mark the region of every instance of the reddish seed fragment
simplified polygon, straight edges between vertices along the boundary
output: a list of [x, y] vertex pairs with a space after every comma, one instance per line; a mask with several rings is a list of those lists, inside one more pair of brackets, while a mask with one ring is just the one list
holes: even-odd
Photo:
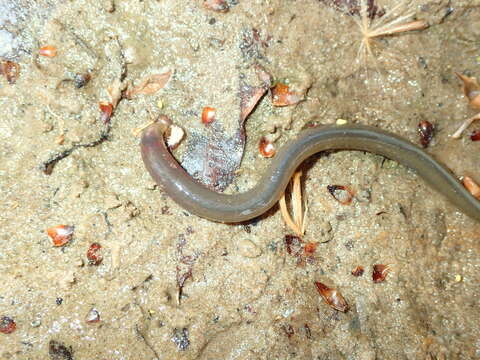
[[73, 236], [74, 228], [73, 226], [67, 225], [58, 225], [47, 229], [47, 233], [50, 238], [52, 239], [54, 246], [58, 247], [63, 246], [69, 242]]
[[88, 261], [90, 265], [98, 265], [102, 262], [103, 258], [101, 251], [102, 246], [98, 243], [92, 243], [87, 251], [87, 254], [86, 254]]
[[259, 150], [262, 156], [268, 158], [270, 158], [274, 156], [276, 152], [276, 150], [274, 146], [267, 138], [263, 137], [260, 139], [259, 146]]
[[19, 64], [16, 63], [11, 61], [3, 61], [5, 62], [0, 62], [0, 75], [3, 74], [6, 78], [9, 83], [10, 84], [14, 84], [18, 78], [20, 74], [20, 68]]
[[426, 148], [429, 144], [433, 137], [434, 131], [434, 126], [429, 121], [423, 120], [418, 125], [418, 130], [420, 137], [420, 142], [423, 147]]
[[39, 50], [39, 55], [47, 57], [55, 57], [57, 54], [57, 48], [51, 45], [47, 45], [42, 47]]
[[91, 324], [94, 323], [98, 323], [100, 320], [100, 315], [98, 311], [94, 308], [90, 309], [90, 310], [85, 318], [85, 320], [86, 322]]
[[14, 320], [9, 317], [5, 316], [4, 316], [0, 318], [0, 333], [7, 334], [9, 334], [15, 331], [16, 327], [16, 322], [15, 324]]
[[205, 0], [203, 4], [205, 8], [218, 12], [228, 12], [229, 8], [229, 6], [226, 0]]
[[389, 271], [389, 267], [388, 265], [380, 264], [375, 264], [373, 267], [372, 278], [374, 283], [379, 283], [384, 281]]
[[468, 191], [476, 198], [480, 200], [480, 187], [472, 178], [468, 176], [464, 176], [462, 180], [463, 184]]
[[357, 277], [362, 276], [364, 272], [364, 268], [362, 266], [358, 266], [353, 270], [351, 271], [352, 275]]
[[113, 104], [109, 102], [100, 102], [99, 104], [99, 108], [101, 112], [100, 120], [105, 124], [108, 124], [112, 115], [113, 111]]
[[295, 92], [290, 91], [288, 85], [282, 83], [278, 83], [272, 90], [272, 101], [273, 105], [281, 107], [290, 105], [294, 105], [298, 103], [303, 99], [301, 95]]
[[334, 289], [328, 287], [320, 282], [315, 282], [315, 286], [316, 286], [319, 293], [327, 304], [336, 310], [343, 312], [348, 312], [349, 307], [346, 301], [340, 292]]
[[314, 242], [308, 242], [310, 243], [306, 243], [304, 247], [304, 253], [307, 255], [311, 255], [315, 252], [318, 245], [318, 243]]
[[288, 234], [286, 235], [285, 236], [285, 241], [287, 253], [290, 255], [297, 256], [301, 254], [302, 248], [302, 241], [300, 237], [293, 235]]
[[329, 192], [337, 201], [343, 205], [349, 205], [352, 201], [354, 194], [353, 192], [349, 187], [341, 185], [328, 185], [327, 188]]
[[206, 125], [207, 125], [215, 121], [216, 111], [216, 109], [211, 107], [204, 107], [203, 111], [202, 112], [202, 123]]
[[480, 139], [480, 130], [477, 130], [473, 132], [470, 137], [472, 141], [479, 141]]

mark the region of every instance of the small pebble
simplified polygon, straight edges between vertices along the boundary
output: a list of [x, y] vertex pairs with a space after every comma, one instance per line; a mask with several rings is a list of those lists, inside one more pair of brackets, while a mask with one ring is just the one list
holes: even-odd
[[385, 159], [382, 163], [382, 168], [387, 169], [394, 169], [399, 167], [399, 163], [393, 160], [387, 159]]
[[172, 295], [166, 290], [163, 291], [162, 290], [157, 298], [157, 299], [161, 305], [162, 304], [164, 305], [170, 303], [172, 299]]
[[75, 74], [73, 80], [75, 88], [79, 89], [83, 87], [90, 81], [91, 77], [91, 75], [87, 72], [85, 73], [79, 73]]
[[60, 134], [60, 135], [56, 137], [54, 142], [59, 145], [63, 145], [65, 140], [65, 136], [64, 134]]
[[77, 259], [74, 264], [77, 267], [83, 267], [85, 264], [86, 263], [82, 260], [84, 259]]
[[244, 257], [250, 258], [254, 258], [258, 257], [262, 254], [262, 250], [256, 245], [251, 241], [245, 239], [240, 241], [239, 240], [238, 247], [240, 254]]
[[370, 202], [371, 198], [371, 191], [368, 189], [361, 189], [356, 195], [356, 199], [360, 202]]
[[62, 276], [58, 278], [58, 283], [62, 288], [67, 289], [73, 284], [74, 284], [76, 280], [75, 277], [75, 273], [71, 270], [64, 272], [63, 274], [62, 272]]
[[176, 328], [173, 331], [172, 341], [176, 344], [178, 350], [183, 351], [187, 350], [190, 344], [189, 337], [189, 333], [187, 328], [180, 329]]
[[100, 316], [99, 312], [95, 308], [91, 308], [87, 315], [85, 319], [86, 322], [91, 324], [92, 323], [96, 323], [100, 321]]
[[74, 181], [72, 184], [71, 190], [69, 195], [71, 199], [80, 198], [87, 188], [88, 188], [89, 184], [86, 180], [82, 179], [81, 179]]
[[115, 5], [114, 0], [107, 0], [106, 2], [105, 0], [104, 7], [105, 11], [110, 12], [108, 13], [113, 13], [115, 10]]
[[317, 228], [317, 231], [320, 235], [320, 239], [317, 240], [322, 243], [323, 243], [331, 241], [333, 239], [334, 235], [332, 231], [332, 227], [330, 222], [328, 221], [322, 221]]
[[47, 133], [53, 130], [54, 129], [53, 125], [45, 122], [42, 125], [43, 129], [41, 130], [45, 133]]
[[35, 319], [37, 320], [33, 320], [30, 324], [33, 328], [36, 328], [40, 326], [41, 324], [41, 320], [39, 319]]
[[153, 181], [151, 181], [144, 187], [148, 190], [154, 190], [159, 186]]
[[137, 51], [134, 47], [130, 46], [128, 47], [126, 47], [124, 51], [125, 62], [128, 64], [134, 64], [138, 63], [138, 58]]

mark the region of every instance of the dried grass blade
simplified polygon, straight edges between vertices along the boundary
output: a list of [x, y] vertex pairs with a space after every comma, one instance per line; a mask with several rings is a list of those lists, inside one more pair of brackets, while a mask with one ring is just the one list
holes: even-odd
[[307, 223], [307, 219], [308, 207], [306, 203], [305, 204], [305, 211], [303, 215], [303, 218], [301, 227], [301, 231], [302, 235], [305, 234], [306, 225]]
[[298, 229], [302, 229], [303, 219], [302, 199], [301, 184], [301, 180], [302, 172], [301, 171], [295, 173], [292, 181], [293, 185], [292, 194], [293, 216]]
[[301, 236], [301, 232], [294, 221], [292, 219], [288, 211], [285, 198], [285, 192], [280, 199], [279, 202], [281, 213], [284, 220], [288, 227], [293, 231], [299, 236]]
[[[374, 30], [368, 34], [368, 37], [371, 38], [396, 34], [410, 31], [421, 30], [428, 28], [428, 23], [422, 20], [417, 20], [410, 22], [393, 26], [392, 24], [388, 24], [383, 27]], [[402, 18], [398, 20], [403, 20]]]
[[152, 120], [132, 130], [132, 134], [136, 137], [138, 137], [143, 131], [144, 130], [148, 127], [156, 122], [156, 120]]
[[464, 121], [459, 128], [452, 136], [452, 138], [458, 139], [466, 128], [468, 128], [473, 121], [478, 120], [480, 120], [480, 113], [479, 113], [474, 116]]

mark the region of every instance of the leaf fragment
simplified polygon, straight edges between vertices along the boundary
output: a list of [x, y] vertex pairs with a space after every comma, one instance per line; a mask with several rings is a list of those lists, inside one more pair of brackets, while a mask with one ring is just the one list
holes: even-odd
[[325, 302], [331, 307], [338, 311], [345, 312], [349, 311], [349, 306], [343, 296], [338, 290], [331, 288], [320, 282], [315, 282], [315, 285], [319, 293], [322, 297]]
[[150, 75], [142, 79], [138, 85], [132, 88], [128, 88], [125, 94], [126, 98], [129, 99], [133, 98], [136, 95], [142, 94], [143, 95], [150, 95], [155, 93], [166, 86], [166, 85], [170, 79], [173, 72], [169, 69], [162, 73]]

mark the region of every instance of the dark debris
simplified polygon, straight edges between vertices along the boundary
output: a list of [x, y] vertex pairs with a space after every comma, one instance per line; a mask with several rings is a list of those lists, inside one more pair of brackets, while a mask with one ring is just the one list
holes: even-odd
[[71, 154], [76, 150], [82, 148], [88, 148], [97, 146], [101, 144], [109, 138], [110, 128], [108, 124], [101, 132], [98, 138], [91, 142], [80, 144], [76, 144], [65, 150], [52, 156], [47, 160], [43, 162], [40, 166], [41, 171], [47, 175], [51, 175], [56, 164], [61, 160], [67, 157]]
[[66, 347], [63, 343], [53, 340], [51, 340], [49, 344], [49, 356], [51, 360], [73, 360], [72, 349], [71, 347]]
[[178, 350], [183, 351], [187, 350], [190, 344], [189, 337], [188, 339], [189, 333], [187, 328], [183, 328], [181, 329], [175, 328], [173, 331], [172, 341], [177, 345]]
[[[326, 5], [334, 8], [337, 10], [342, 11], [350, 15], [360, 15], [361, 8], [360, 5], [361, 0], [318, 0]], [[367, 9], [368, 17], [373, 20], [373, 19], [381, 17], [386, 14], [384, 8], [379, 8], [379, 6], [375, 4], [375, 0], [367, 0]]]

